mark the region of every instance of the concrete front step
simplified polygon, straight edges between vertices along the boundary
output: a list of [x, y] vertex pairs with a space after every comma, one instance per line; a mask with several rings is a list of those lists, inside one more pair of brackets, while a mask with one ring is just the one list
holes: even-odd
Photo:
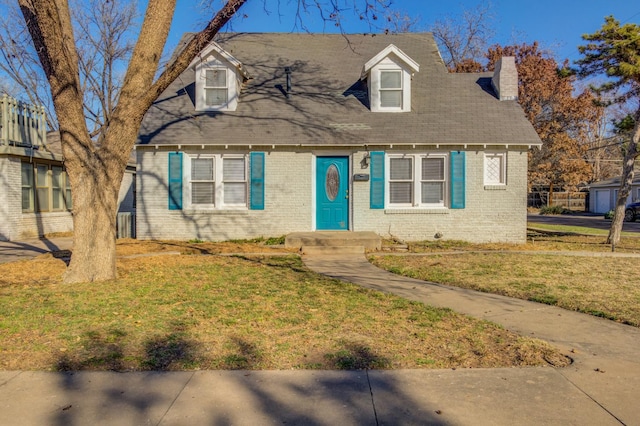
[[317, 231], [315, 232], [302, 232], [292, 233], [286, 236], [285, 241], [285, 247], [299, 249], [313, 247], [327, 247], [331, 248], [342, 247], [360, 247], [364, 250], [381, 250], [381, 237], [372, 232], [329, 231]]
[[364, 254], [365, 250], [364, 246], [302, 246], [301, 250], [302, 254], [307, 255], [335, 255], [358, 254]]

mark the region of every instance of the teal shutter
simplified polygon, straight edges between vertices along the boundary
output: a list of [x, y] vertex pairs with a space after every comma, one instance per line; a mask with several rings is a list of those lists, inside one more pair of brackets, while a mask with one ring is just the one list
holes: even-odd
[[371, 175], [370, 184], [370, 209], [384, 209], [385, 191], [385, 165], [384, 152], [370, 152], [370, 171]]
[[169, 178], [168, 185], [168, 206], [169, 210], [182, 210], [182, 193], [183, 169], [182, 152], [170, 152], [168, 159]]
[[450, 184], [451, 192], [451, 209], [465, 209], [465, 171], [466, 167], [465, 152], [461, 152], [451, 152], [450, 173], [451, 180]]
[[264, 210], [265, 207], [264, 202], [265, 201], [264, 194], [264, 172], [265, 156], [264, 152], [252, 152], [250, 155], [250, 209], [255, 210]]

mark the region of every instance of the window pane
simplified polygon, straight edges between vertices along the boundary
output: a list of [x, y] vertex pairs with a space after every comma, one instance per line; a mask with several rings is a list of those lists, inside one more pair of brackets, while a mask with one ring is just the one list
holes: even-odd
[[47, 188], [37, 188], [36, 192], [38, 211], [48, 211], [49, 209], [49, 189]]
[[392, 91], [386, 90], [380, 92], [381, 107], [389, 107], [387, 108], [395, 107], [400, 108], [402, 105], [402, 91]]
[[411, 182], [390, 182], [390, 203], [395, 204], [395, 203], [404, 204], [412, 204], [413, 195], [412, 193], [413, 185]]
[[205, 92], [206, 97], [205, 101], [206, 105], [211, 106], [215, 106], [224, 105], [227, 101], [227, 89], [206, 89]]
[[52, 166], [51, 172], [52, 182], [52, 210], [61, 210], [63, 205], [62, 194], [62, 167]]
[[246, 204], [246, 183], [224, 183], [224, 204]]
[[32, 196], [32, 189], [30, 188], [22, 188], [22, 210], [27, 211], [32, 211], [33, 209]]
[[213, 158], [207, 158], [201, 159], [191, 158], [191, 180], [213, 180]]
[[205, 75], [206, 77], [205, 86], [210, 87], [223, 87], [223, 88], [227, 86], [226, 81], [226, 69], [214, 69], [212, 70], [206, 70]]
[[412, 158], [390, 158], [390, 180], [412, 180], [413, 173], [412, 168]]
[[192, 204], [214, 204], [214, 182], [192, 182]]
[[47, 178], [48, 166], [44, 165], [37, 165], [37, 176], [36, 180], [38, 188], [39, 187], [46, 187], [47, 185]]
[[62, 208], [62, 190], [58, 188], [53, 188], [52, 191], [52, 209], [55, 210], [61, 210]]
[[444, 180], [444, 158], [422, 158], [422, 180]]
[[422, 182], [422, 198], [421, 202], [429, 204], [442, 204], [444, 201], [444, 184], [441, 182]]
[[48, 165], [36, 165], [36, 211], [49, 211], [49, 192]]
[[383, 89], [397, 89], [401, 88], [401, 71], [381, 71], [380, 76], [380, 87]]
[[33, 186], [33, 165], [29, 163], [22, 163], [21, 168], [22, 186], [26, 187], [27, 186]]
[[223, 181], [245, 181], [245, 162], [244, 158], [223, 158]]

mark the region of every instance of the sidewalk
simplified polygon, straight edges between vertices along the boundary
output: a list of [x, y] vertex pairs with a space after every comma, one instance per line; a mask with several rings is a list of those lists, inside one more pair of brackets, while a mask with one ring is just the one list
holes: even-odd
[[[498, 425], [570, 424], [581, 425], [640, 425], [640, 405], [637, 400], [640, 387], [640, 330], [602, 319], [530, 302], [434, 284], [393, 275], [374, 267], [361, 255], [343, 255], [339, 257], [317, 256], [304, 259], [309, 268], [321, 273], [361, 285], [492, 321], [518, 333], [549, 341], [575, 360], [565, 369], [544, 368], [357, 371], [224, 371], [119, 373], [111, 372], [86, 372], [64, 373], [0, 371], [0, 425], [282, 425], [407, 425], [411, 424]], [[12, 243], [0, 243], [0, 258], [13, 255], [4, 245]], [[40, 250], [33, 241], [17, 248]], [[55, 240], [49, 242], [61, 249], [65, 242]]]
[[72, 248], [73, 238], [69, 237], [60, 237], [40, 239], [31, 239], [19, 241], [0, 241], [0, 263], [4, 263], [32, 258], [42, 254], [54, 251], [69, 250]]

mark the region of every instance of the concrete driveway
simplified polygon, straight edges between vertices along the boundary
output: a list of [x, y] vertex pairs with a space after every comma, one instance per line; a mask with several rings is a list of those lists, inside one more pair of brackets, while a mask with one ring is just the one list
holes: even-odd
[[[547, 215], [529, 214], [527, 218], [530, 225], [535, 227], [535, 223], [546, 224], [563, 225], [589, 227], [599, 229], [608, 230], [611, 226], [611, 220], [605, 220], [601, 214], [593, 215], [595, 214], [586, 214], [563, 215]], [[624, 222], [623, 227], [623, 231], [636, 232], [640, 233], [640, 221], [634, 222]]]

